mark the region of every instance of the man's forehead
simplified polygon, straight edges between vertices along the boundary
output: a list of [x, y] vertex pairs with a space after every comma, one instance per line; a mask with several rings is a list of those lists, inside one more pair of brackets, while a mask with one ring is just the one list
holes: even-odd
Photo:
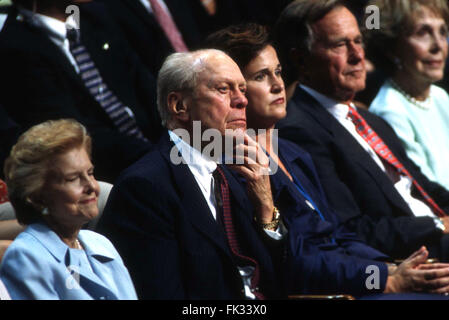
[[209, 83], [226, 82], [234, 82], [240, 84], [246, 84], [245, 80], [240, 70], [236, 64], [231, 59], [226, 61], [221, 61], [221, 63], [214, 63], [211, 61], [207, 65], [205, 69], [200, 72], [199, 77], [199, 81], [205, 81]]
[[337, 38], [356, 37], [361, 35], [357, 21], [354, 15], [345, 7], [337, 7], [329, 12], [321, 19], [317, 21], [311, 26], [315, 36], [318, 39], [328, 40]]

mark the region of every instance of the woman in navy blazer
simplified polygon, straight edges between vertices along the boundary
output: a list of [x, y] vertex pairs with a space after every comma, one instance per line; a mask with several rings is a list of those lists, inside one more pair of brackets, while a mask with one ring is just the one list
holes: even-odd
[[[237, 62], [247, 82], [247, 92], [248, 104], [246, 112], [248, 128], [256, 130], [256, 139], [277, 166], [270, 165], [272, 172], [270, 179], [274, 203], [279, 208], [280, 217], [273, 217], [272, 223], [263, 225], [263, 229], [274, 230], [283, 224], [274, 222], [281, 221], [288, 230], [288, 240], [285, 278], [288, 289], [291, 293], [310, 293], [317, 294], [344, 293], [360, 296], [373, 293], [392, 292], [408, 292], [423, 288], [426, 284], [425, 273], [430, 271], [417, 272], [412, 269], [425, 261], [428, 253], [423, 247], [399, 266], [387, 266], [388, 257], [382, 253], [360, 241], [354, 234], [345, 230], [328, 204], [310, 155], [291, 142], [277, 138], [273, 133], [276, 122], [286, 116], [286, 95], [281, 73], [281, 67], [275, 50], [270, 42], [265, 28], [255, 24], [228, 27], [209, 36], [207, 40], [207, 45], [227, 52]], [[379, 270], [378, 286], [366, 286], [370, 268]], [[448, 279], [448, 264], [441, 264], [433, 268], [440, 268], [444, 278]], [[244, 171], [232, 166], [245, 175]], [[449, 290], [444, 286], [439, 290]]]
[[12, 299], [136, 299], [136, 293], [128, 271], [119, 255], [110, 241], [101, 235], [81, 228], [98, 215], [98, 204], [99, 186], [93, 175], [93, 166], [90, 160], [91, 148], [91, 139], [82, 125], [73, 120], [46, 121], [31, 128], [20, 137], [5, 164], [5, 174], [10, 200], [15, 210], [18, 221], [28, 226], [14, 241], [7, 250], [0, 266], [0, 278], [4, 283]]

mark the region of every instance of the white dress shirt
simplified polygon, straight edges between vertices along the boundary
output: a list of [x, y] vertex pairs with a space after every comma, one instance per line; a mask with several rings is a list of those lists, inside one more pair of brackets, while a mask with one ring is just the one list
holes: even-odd
[[[409, 206], [413, 214], [417, 217], [429, 216], [433, 218], [436, 226], [441, 229], [445, 229], [442, 223], [425, 203], [413, 197], [411, 193], [413, 184], [412, 180], [406, 176], [398, 174], [396, 170], [390, 166], [385, 166], [383, 161], [363, 138], [357, 132], [354, 124], [348, 116], [349, 106], [345, 104], [339, 103], [335, 100], [328, 97], [305, 85], [300, 85], [300, 87], [312, 96], [349, 132], [370, 156], [380, 168], [384, 172], [385, 172], [393, 183], [395, 188]], [[351, 107], [355, 108], [355, 107], [351, 102]]]
[[[212, 175], [217, 167], [217, 163], [203, 156], [200, 151], [192, 147], [181, 139], [181, 138], [172, 131], [169, 130], [169, 135], [181, 154], [182, 157], [188, 166], [195, 179], [198, 184], [215, 220], [217, 219], [216, 214], [217, 214], [215, 194], [214, 191], [214, 179]], [[251, 282], [251, 278], [254, 272], [254, 267], [250, 266], [238, 267], [238, 268], [243, 281], [245, 292], [245, 296], [249, 299], [256, 299], [250, 288]], [[286, 233], [285, 227], [281, 226], [276, 231], [264, 230], [268, 235], [276, 240], [282, 239]]]
[[51, 41], [60, 49], [70, 62], [73, 66], [76, 72], [79, 73], [79, 68], [77, 64], [75, 59], [70, 51], [69, 45], [69, 41], [66, 36], [67, 32], [67, 26], [71, 26], [73, 28], [78, 27], [72, 16], [69, 16], [66, 22], [63, 22], [54, 18], [37, 13], [21, 8], [20, 7], [19, 14], [16, 19], [26, 19], [30, 21], [35, 27], [42, 29], [47, 33]]

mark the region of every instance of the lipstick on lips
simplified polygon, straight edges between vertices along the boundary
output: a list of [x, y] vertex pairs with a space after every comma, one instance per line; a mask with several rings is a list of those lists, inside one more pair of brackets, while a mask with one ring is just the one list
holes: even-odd
[[283, 104], [285, 102], [285, 98], [279, 98], [271, 102], [271, 104]]

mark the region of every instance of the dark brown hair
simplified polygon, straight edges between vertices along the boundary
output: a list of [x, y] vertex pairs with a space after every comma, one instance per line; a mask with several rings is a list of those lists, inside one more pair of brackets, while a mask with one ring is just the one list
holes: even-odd
[[246, 24], [234, 25], [217, 31], [208, 36], [205, 42], [205, 48], [212, 48], [221, 50], [228, 54], [237, 64], [242, 71], [264, 48], [271, 44], [268, 31], [266, 27], [255, 23], [250, 23]]

